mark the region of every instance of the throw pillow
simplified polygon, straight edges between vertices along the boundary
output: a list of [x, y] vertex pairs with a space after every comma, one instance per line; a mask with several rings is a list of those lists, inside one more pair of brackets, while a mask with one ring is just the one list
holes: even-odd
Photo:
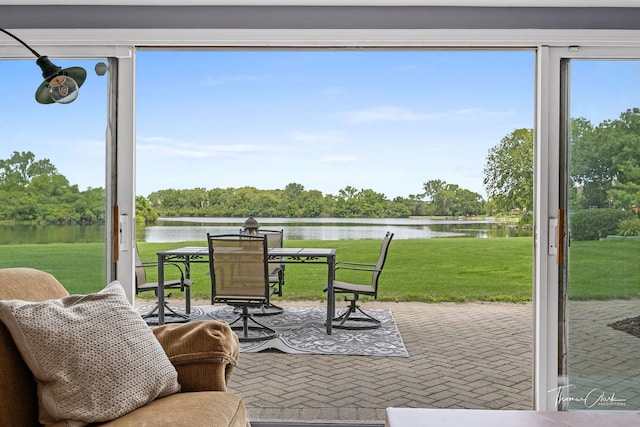
[[40, 422], [45, 425], [78, 426], [115, 419], [159, 397], [180, 391], [176, 371], [149, 327], [130, 304], [120, 283], [116, 281], [111, 283], [100, 292], [88, 295], [72, 295], [61, 299], [36, 302], [14, 300], [0, 301], [0, 318], [7, 327], [23, 358], [37, 380]]

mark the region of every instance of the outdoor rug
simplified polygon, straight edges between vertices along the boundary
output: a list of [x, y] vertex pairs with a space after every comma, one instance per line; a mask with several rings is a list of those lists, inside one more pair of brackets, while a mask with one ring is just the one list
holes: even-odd
[[[241, 342], [240, 352], [259, 352], [265, 350], [278, 350], [286, 353], [299, 354], [313, 354], [405, 357], [409, 356], [390, 309], [372, 309], [366, 311], [382, 322], [378, 329], [364, 330], [333, 329], [331, 335], [327, 335], [325, 326], [326, 316], [326, 309], [319, 307], [285, 307], [283, 314], [257, 317], [258, 321], [278, 332], [277, 337], [269, 340], [254, 342]], [[191, 321], [206, 320], [222, 320], [230, 323], [238, 317], [230, 306], [208, 306], [192, 306]], [[143, 313], [149, 310], [150, 306], [139, 307], [139, 312]], [[184, 313], [184, 307], [172, 307], [175, 311]], [[167, 322], [172, 321], [167, 315]]]

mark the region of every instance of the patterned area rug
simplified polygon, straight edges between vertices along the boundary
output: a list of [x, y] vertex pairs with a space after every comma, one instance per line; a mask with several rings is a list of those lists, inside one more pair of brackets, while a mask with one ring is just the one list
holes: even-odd
[[[332, 334], [327, 336], [325, 327], [326, 309], [318, 307], [286, 307], [283, 314], [257, 317], [258, 321], [278, 332], [277, 337], [269, 340], [254, 342], [242, 342], [240, 348], [241, 352], [257, 352], [265, 350], [278, 350], [286, 353], [299, 354], [316, 354], [405, 357], [409, 356], [394, 319], [390, 310], [366, 310], [370, 314], [381, 321], [380, 328], [369, 330], [357, 330], [333, 329]], [[231, 322], [238, 317], [229, 306], [209, 306], [192, 307], [191, 319], [194, 321], [211, 319]], [[184, 307], [171, 307], [175, 311], [184, 313]], [[142, 314], [152, 307], [146, 306], [139, 309]], [[167, 320], [172, 321], [168, 315]]]

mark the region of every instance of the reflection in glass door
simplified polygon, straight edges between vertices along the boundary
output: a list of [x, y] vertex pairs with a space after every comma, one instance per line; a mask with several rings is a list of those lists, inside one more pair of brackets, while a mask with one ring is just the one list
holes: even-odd
[[573, 410], [638, 410], [640, 406], [640, 221], [638, 214], [640, 203], [640, 61], [573, 60], [564, 64], [564, 76], [568, 105], [565, 121], [568, 138], [564, 206], [566, 212], [569, 235], [566, 264], [561, 292], [560, 318], [565, 320], [562, 330], [564, 355], [561, 364], [565, 380], [558, 391], [557, 402], [560, 409]]

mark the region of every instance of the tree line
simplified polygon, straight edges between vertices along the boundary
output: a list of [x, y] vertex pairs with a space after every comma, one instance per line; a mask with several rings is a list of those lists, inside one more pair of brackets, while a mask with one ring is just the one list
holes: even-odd
[[147, 198], [149, 207], [161, 216], [240, 217], [250, 215], [262, 217], [297, 217], [382, 218], [405, 218], [410, 216], [433, 215], [453, 216], [458, 215], [478, 215], [484, 213], [484, 202], [481, 195], [440, 180], [435, 180], [424, 184], [430, 188], [438, 188], [430, 200], [424, 200], [425, 194], [389, 199], [383, 194], [371, 189], [358, 189], [349, 185], [339, 191], [337, 195], [325, 194], [317, 190], [308, 190], [300, 183], [290, 183], [283, 189], [264, 190], [253, 187], [229, 188], [218, 188], [170, 189], [153, 192]]
[[76, 184], [70, 184], [67, 178], [60, 174], [48, 158], [37, 160], [34, 153], [28, 152], [13, 152], [8, 159], [0, 160], [0, 221], [58, 224], [66, 224], [73, 223], [84, 224], [103, 223], [105, 219], [105, 190], [101, 188], [90, 188], [81, 192]]
[[[483, 171], [483, 184], [488, 195], [486, 200], [479, 194], [454, 184], [437, 179], [424, 182], [421, 193], [391, 199], [373, 189], [358, 189], [348, 185], [335, 194], [325, 194], [297, 183], [290, 183], [283, 189], [259, 189], [255, 187], [221, 188], [164, 189], [136, 198], [137, 219], [151, 224], [160, 216], [172, 217], [179, 216], [237, 217], [251, 215], [266, 217], [375, 217], [398, 218], [413, 216], [455, 216], [492, 215], [516, 211], [529, 216], [533, 209], [533, 159], [534, 136], [533, 129], [515, 129], [489, 151]], [[598, 208], [605, 208], [632, 213], [640, 207], [640, 109], [634, 108], [622, 113], [619, 118], [595, 125], [583, 118], [571, 119], [569, 170], [571, 211]], [[93, 223], [105, 221], [105, 189], [95, 188], [79, 191], [78, 186], [70, 184], [48, 159], [37, 159], [32, 152], [14, 152], [9, 159], [0, 160], [0, 221], [26, 221], [48, 223]]]

